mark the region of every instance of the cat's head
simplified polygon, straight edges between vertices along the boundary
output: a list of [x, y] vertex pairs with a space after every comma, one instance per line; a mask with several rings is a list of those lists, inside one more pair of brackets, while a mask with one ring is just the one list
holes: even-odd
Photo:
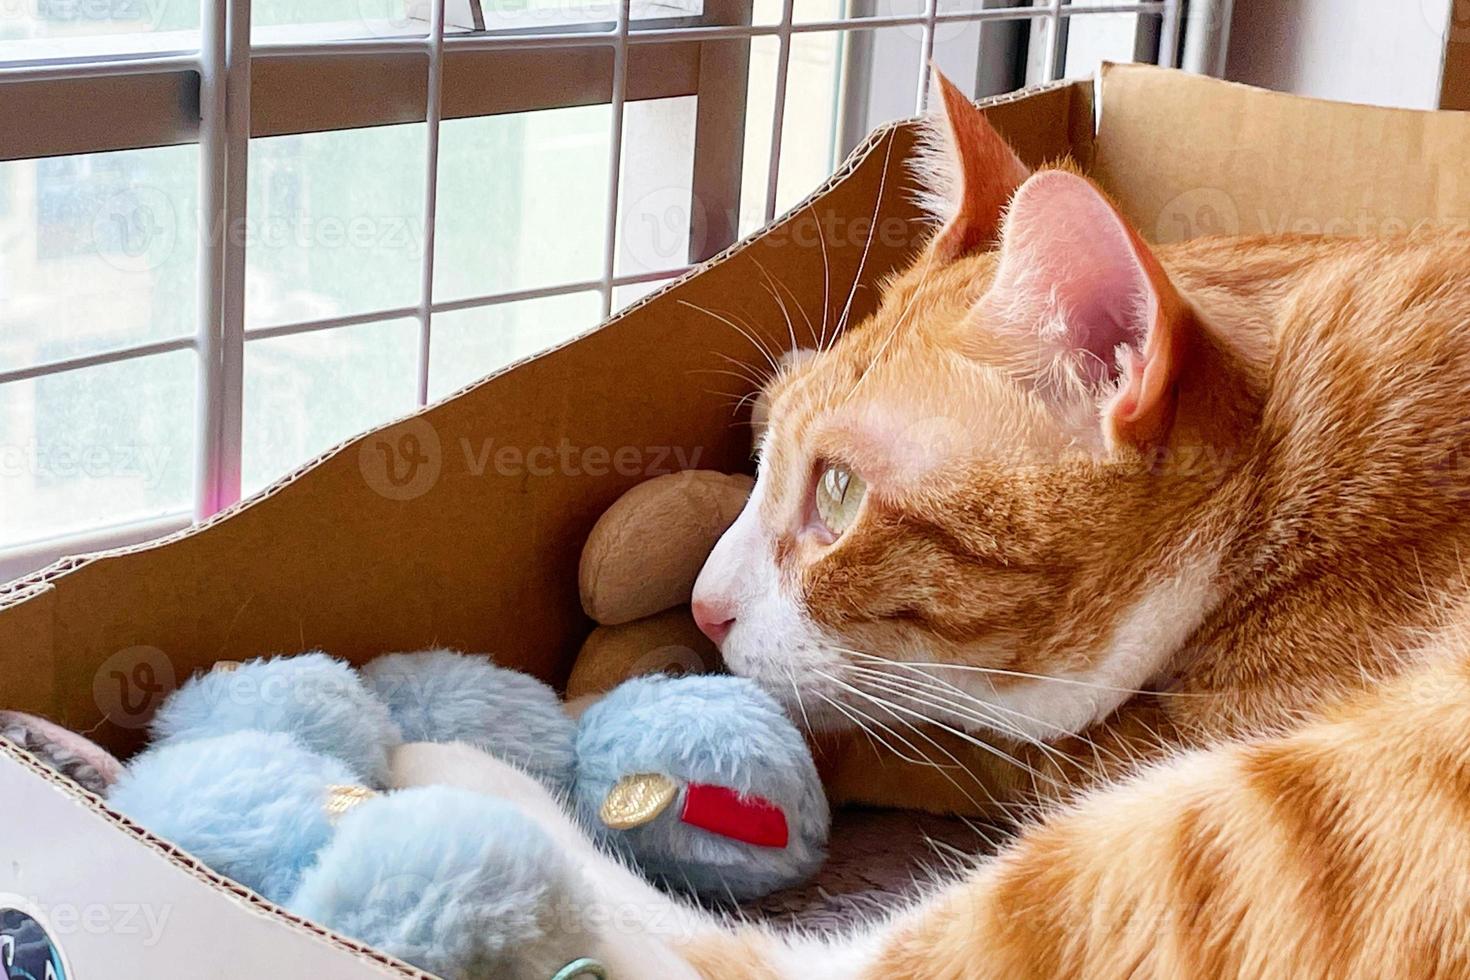
[[920, 690], [966, 707], [948, 722], [1042, 737], [1079, 729], [1109, 712], [1159, 665], [1154, 659], [1207, 603], [1214, 575], [1206, 557], [1176, 567], [1158, 554], [1172, 547], [1155, 532], [1171, 509], [1153, 461], [1175, 426], [1181, 367], [1189, 358], [1194, 315], [1144, 243], [1095, 185], [1068, 169], [1030, 173], [974, 106], [941, 80], [944, 110], [936, 123], [938, 169], [921, 174], [934, 198], [947, 202], [942, 224], [914, 265], [889, 285], [878, 310], [823, 351], [794, 355], [767, 391], [770, 421], [760, 437], [758, 482], [746, 508], [715, 549], [695, 586], [694, 613], [734, 671], [755, 678], [789, 705], [819, 727], [846, 727], [877, 716], [893, 727], [870, 697]]

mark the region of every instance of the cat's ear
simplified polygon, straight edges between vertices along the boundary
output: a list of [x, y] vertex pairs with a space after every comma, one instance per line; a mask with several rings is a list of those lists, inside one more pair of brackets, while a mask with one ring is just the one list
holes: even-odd
[[921, 188], [920, 201], [943, 226], [931, 243], [935, 261], [946, 262], [977, 249], [992, 248], [1007, 201], [1031, 172], [976, 106], [936, 68], [933, 107], [916, 159], [916, 175]]
[[1193, 315], [1148, 246], [1097, 187], [1080, 175], [1061, 170], [1036, 174], [1017, 191], [1006, 217], [996, 278], [980, 305], [983, 316], [1008, 328], [1034, 331], [1040, 344], [1037, 382], [1043, 393], [1055, 398], [1108, 396], [1102, 407], [1103, 434], [1110, 444], [1152, 445], [1163, 439], [1173, 418], [1179, 370]]

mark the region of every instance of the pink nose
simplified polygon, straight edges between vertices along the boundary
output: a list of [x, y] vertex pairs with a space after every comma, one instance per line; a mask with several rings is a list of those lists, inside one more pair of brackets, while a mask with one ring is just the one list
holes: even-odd
[[734, 609], [732, 604], [719, 599], [697, 598], [692, 601], [691, 610], [697, 627], [718, 646], [723, 642], [735, 623]]

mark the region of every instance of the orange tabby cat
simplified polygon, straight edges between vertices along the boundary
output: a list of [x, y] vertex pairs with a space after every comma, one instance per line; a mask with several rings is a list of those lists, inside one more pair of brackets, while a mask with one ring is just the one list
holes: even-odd
[[756, 933], [694, 945], [690, 955], [705, 976], [750, 975], [721, 965], [731, 958], [765, 958], [771, 976], [814, 976], [800, 962], [839, 962], [845, 976], [981, 977], [1470, 976], [1470, 615], [1461, 610], [1470, 503], [1470, 237], [1438, 233], [1397, 240], [1290, 238], [1197, 241], [1152, 251], [1087, 179], [1061, 169], [1026, 177], [1013, 196], [995, 253], [947, 246], [986, 238], [955, 224], [987, 219], [1000, 186], [966, 161], [997, 158], [1000, 141], [965, 100], [945, 89], [960, 204], [929, 250], [889, 287], [881, 310], [821, 355], [801, 360], [773, 385], [757, 490], [701, 576], [695, 607], [732, 667], [815, 712], [815, 723], [858, 723], [915, 754], [951, 753], [973, 770], [984, 756], [922, 739], [929, 718], [996, 745], [981, 781], [999, 804], [1033, 794], [1070, 801], [946, 893], [869, 934], [818, 952]]
[[848, 797], [917, 802], [945, 790], [949, 805], [1053, 802], [1000, 853], [918, 906], [852, 936], [822, 939], [732, 928], [673, 905], [583, 846], [596, 901], [634, 914], [606, 945], [636, 976], [730, 978], [1470, 977], [1470, 616], [1461, 564], [1470, 530], [1470, 236], [1432, 233], [1392, 240], [1294, 238], [1215, 239], [1151, 249], [1089, 180], [1064, 168], [1029, 175], [971, 104], [945, 86], [944, 197], [947, 221], [912, 268], [889, 285], [880, 310], [817, 355], [794, 359], [773, 385], [756, 489], [697, 583], [694, 612], [733, 670], [755, 678], [818, 728], [864, 728], [897, 751], [936, 762], [899, 770], [907, 784], [845, 787]]

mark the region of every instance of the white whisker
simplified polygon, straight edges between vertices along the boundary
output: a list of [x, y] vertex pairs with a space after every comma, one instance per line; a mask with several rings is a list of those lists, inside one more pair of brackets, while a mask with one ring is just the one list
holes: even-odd
[[820, 336], [817, 340], [816, 348], [819, 352], [825, 349], [827, 341], [827, 334], [829, 313], [831, 276], [827, 245], [825, 241], [825, 233], [820, 219], [813, 203], [810, 207], [814, 222], [817, 228], [823, 264], [822, 328]]
[[[935, 669], [947, 669], [978, 673], [990, 676], [1000, 676], [1058, 683], [1117, 693], [1164, 697], [1186, 697], [1209, 698], [1219, 696], [1211, 692], [1167, 692], [1110, 686], [1066, 677], [1038, 674], [1009, 669], [940, 662], [910, 661], [902, 661], [913, 666]], [[859, 651], [842, 648], [834, 648], [846, 654], [884, 663], [898, 662]]]
[[844, 398], [844, 402], [851, 399], [881, 359], [902, 328], [917, 298], [923, 291], [921, 287], [928, 277], [935, 253], [931, 250], [926, 258], [924, 267], [920, 274], [920, 285], [915, 287], [903, 309], [883, 342], [864, 368], [862, 373]]
[[[880, 728], [895, 738], [902, 738], [888, 726], [852, 705], [845, 705], [818, 692], [818, 696], [831, 707], [841, 713], [871, 737], [886, 750], [902, 761], [919, 766], [935, 767], [936, 763], [920, 754], [918, 758], [907, 755], [877, 733], [862, 724], [858, 717]], [[905, 745], [911, 750], [918, 752], [913, 745], [904, 740]]]
[[827, 679], [849, 691], [887, 710], [901, 712], [909, 716], [931, 724], [942, 730], [947, 731], [966, 742], [1028, 773], [1034, 778], [1041, 778], [1052, 785], [1057, 785], [1055, 781], [1047, 777], [1025, 762], [997, 747], [938, 719], [932, 718], [862, 690], [831, 675], [823, 674]]
[[777, 359], [767, 346], [759, 340], [755, 333], [746, 327], [742, 327], [728, 316], [719, 312], [679, 299], [679, 303], [688, 308], [705, 314], [729, 326], [743, 337], [764, 357], [773, 373], [779, 373], [780, 368]]
[[[868, 683], [881, 684], [886, 693], [905, 697], [920, 705], [925, 705], [950, 712], [960, 717], [1000, 731], [1004, 735], [1035, 747], [1055, 763], [1068, 763], [1083, 772], [1089, 772], [1084, 764], [1045, 742], [1028, 734], [1017, 727], [994, 715], [978, 713], [974, 708], [993, 709], [1001, 706], [990, 704], [959, 689], [955, 689], [965, 701], [941, 696], [931, 689], [918, 693], [905, 682], [886, 673], [849, 664], [850, 670], [863, 672]], [[976, 707], [965, 707], [966, 702]]]
[[870, 222], [869, 230], [844, 308], [833, 333], [833, 341], [842, 334], [845, 328], [870, 250], [876, 229], [878, 215], [883, 199], [892, 151], [897, 136], [890, 135], [885, 152], [883, 169]]
[[[1033, 716], [1002, 704], [986, 701], [968, 692], [949, 681], [931, 674], [921, 668], [902, 661], [886, 661], [887, 665], [902, 668], [911, 672], [927, 683], [941, 685], [947, 691], [952, 692], [964, 702], [1007, 714], [1038, 727], [1044, 727], [1043, 723]], [[1018, 726], [997, 718], [986, 719], [1009, 735], [1034, 746], [1055, 759], [1065, 759], [1080, 768], [1085, 768], [1081, 763]], [[1101, 769], [1098, 751], [1105, 751], [1113, 761], [1121, 765], [1125, 764], [1123, 760], [1110, 750], [1101, 749], [1093, 740], [1081, 733], [1063, 733], [1090, 747]], [[885, 670], [863, 667], [853, 664], [849, 668], [885, 678], [894, 683], [901, 683]]]
[[807, 732], [811, 733], [814, 731], [803, 700], [794, 669], [788, 666], [786, 672], [789, 681], [800, 713]]
[[778, 292], [776, 282], [764, 265], [752, 255], [751, 259], [760, 270], [764, 279], [763, 286], [776, 303], [779, 310], [786, 324], [791, 345], [789, 350], [794, 351], [799, 348], [793, 321], [785, 302]]
[[[910, 723], [896, 716], [892, 711], [888, 711], [889, 715], [936, 748], [953, 762], [953, 766], [966, 774], [986, 796], [988, 804], [1004, 811], [1005, 805], [994, 797], [975, 773], [942, 745]], [[946, 771], [946, 767], [925, 756], [925, 761], [919, 764], [928, 766], [940, 772], [970, 804], [978, 809], [985, 809], [983, 805], [952, 777]], [[854, 711], [871, 721], [882, 726], [916, 753], [923, 754], [911, 741], [852, 705], [847, 705]], [[834, 683], [841, 685], [841, 681], [818, 670], [821, 676]], [[824, 700], [840, 711], [842, 708], [837, 701], [823, 696]], [[887, 709], [881, 702], [875, 702], [880, 708]]]

